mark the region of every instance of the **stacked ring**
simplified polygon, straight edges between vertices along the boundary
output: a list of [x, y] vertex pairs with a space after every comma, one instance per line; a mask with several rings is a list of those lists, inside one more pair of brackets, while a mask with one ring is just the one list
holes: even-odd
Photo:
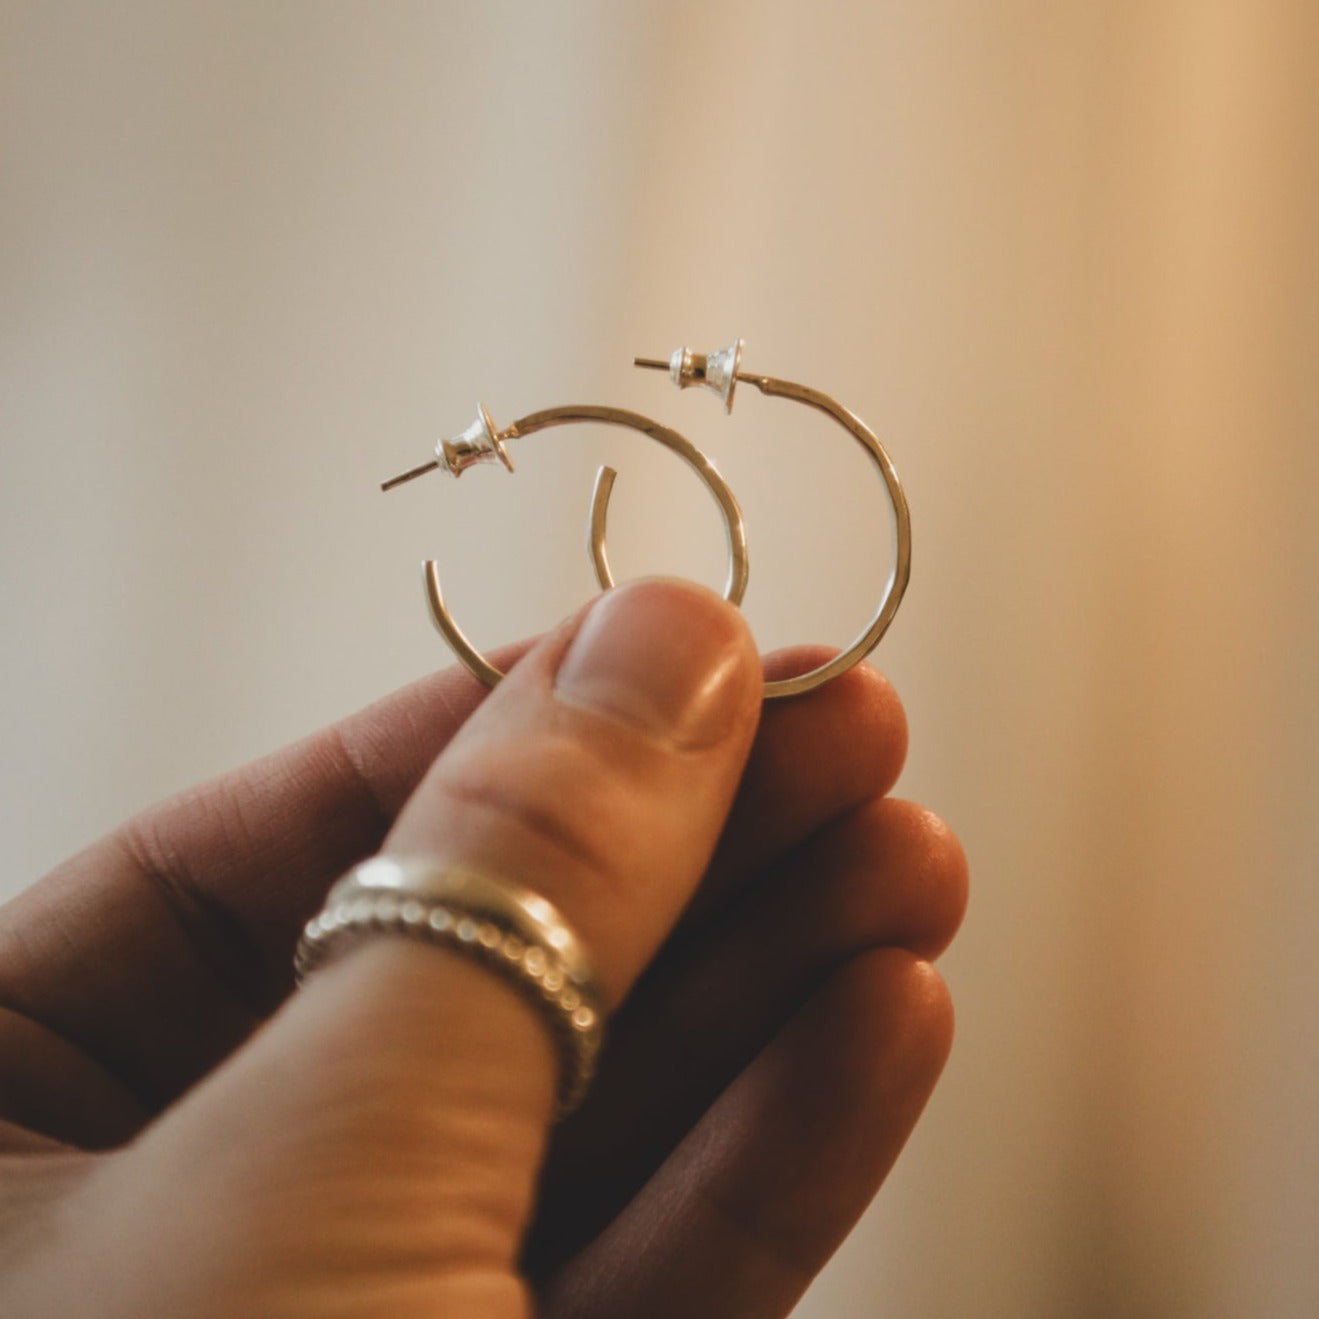
[[513, 883], [454, 867], [435, 858], [377, 856], [355, 867], [331, 889], [321, 910], [304, 928], [293, 963], [299, 983], [349, 943], [376, 934], [397, 934], [433, 943], [467, 954], [504, 976], [541, 1010], [554, 1035], [561, 1061], [557, 1116], [573, 1111], [588, 1090], [603, 1037], [602, 998], [591, 962], [581, 942], [555, 907], [540, 895]]

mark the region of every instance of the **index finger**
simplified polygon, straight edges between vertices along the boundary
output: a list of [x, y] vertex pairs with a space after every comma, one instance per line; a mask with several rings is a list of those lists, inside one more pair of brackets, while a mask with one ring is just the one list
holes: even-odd
[[[0, 1006], [73, 1045], [123, 1083], [148, 1112], [174, 1096], [245, 1038], [290, 990], [290, 940], [338, 874], [377, 849], [404, 801], [451, 737], [488, 693], [466, 670], [452, 668], [421, 679], [344, 720], [270, 756], [154, 806], [73, 858], [0, 910]], [[530, 647], [529, 641], [497, 652], [505, 669]], [[0, 1079], [22, 1059], [0, 1059]]]

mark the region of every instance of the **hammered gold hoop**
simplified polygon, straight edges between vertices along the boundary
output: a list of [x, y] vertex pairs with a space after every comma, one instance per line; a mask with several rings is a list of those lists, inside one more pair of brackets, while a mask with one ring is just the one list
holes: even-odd
[[[692, 468], [719, 506], [730, 556], [723, 598], [738, 606], [744, 597], [749, 573], [745, 524], [738, 501], [709, 458], [679, 433], [647, 417], [625, 409], [590, 405], [567, 405], [531, 413], [498, 431], [484, 405], [480, 405], [477, 420], [458, 436], [437, 442], [434, 459], [384, 483], [382, 489], [387, 491], [428, 472], [443, 469], [456, 477], [472, 465], [498, 461], [510, 471], [514, 469], [505, 447], [507, 441], [557, 426], [579, 423], [614, 425], [638, 431], [670, 449]], [[433, 622], [463, 664], [485, 685], [492, 687], [505, 675], [476, 649], [453, 617], [443, 597], [438, 562], [429, 559], [423, 563], [423, 580]], [[590, 506], [587, 546], [599, 584], [606, 591], [614, 585], [606, 550], [607, 507], [617, 473], [610, 467], [598, 469]]]
[[768, 700], [806, 693], [842, 674], [869, 654], [878, 644], [892, 622], [910, 579], [911, 523], [907, 501], [892, 460], [876, 436], [855, 414], [819, 390], [781, 379], [744, 372], [740, 368], [743, 340], [738, 338], [731, 346], [713, 353], [699, 355], [682, 346], [666, 361], [636, 357], [634, 365], [649, 369], [667, 370], [679, 389], [700, 384], [721, 395], [726, 412], [731, 412], [737, 382], [753, 384], [763, 394], [803, 403], [833, 418], [861, 445], [879, 472], [893, 509], [895, 556], [893, 571], [873, 616], [851, 644], [831, 661], [795, 678], [766, 682], [764, 694]]

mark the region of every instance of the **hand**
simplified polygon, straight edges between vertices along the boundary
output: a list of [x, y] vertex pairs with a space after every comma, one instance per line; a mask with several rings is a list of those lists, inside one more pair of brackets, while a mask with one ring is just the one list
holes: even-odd
[[[651, 581], [619, 589], [528, 649], [493, 695], [460, 670], [430, 677], [322, 734], [141, 816], [0, 910], [0, 1285], [7, 1316], [516, 1316], [613, 1316], [771, 1316], [785, 1314], [874, 1194], [926, 1102], [951, 1044], [950, 1002], [930, 961], [950, 940], [964, 909], [966, 868], [955, 840], [928, 812], [886, 797], [905, 756], [905, 719], [887, 683], [861, 667], [807, 697], [760, 708], [761, 666], [740, 615], [700, 589]], [[299, 929], [343, 870], [373, 852], [434, 853], [537, 889], [560, 908], [593, 953], [613, 1016], [597, 1082], [581, 1111], [550, 1126], [557, 1060], [542, 1018], [497, 975], [453, 952], [382, 935], [344, 954], [291, 995], [290, 960]], [[774, 677], [801, 670], [821, 657], [802, 651], [770, 662]]]

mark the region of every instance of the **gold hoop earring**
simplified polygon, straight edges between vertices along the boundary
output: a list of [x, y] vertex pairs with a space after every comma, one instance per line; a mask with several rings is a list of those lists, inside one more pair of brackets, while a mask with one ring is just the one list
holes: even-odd
[[[640, 414], [620, 408], [580, 405], [556, 407], [529, 414], [499, 431], [482, 403], [476, 420], [458, 436], [437, 442], [434, 459], [381, 484], [386, 492], [433, 470], [443, 470], [456, 477], [472, 466], [499, 461], [510, 473], [514, 468], [505, 446], [507, 441], [553, 427], [577, 423], [616, 425], [642, 433], [673, 451], [690, 466], [715, 499], [724, 523], [730, 563], [723, 594], [730, 603], [739, 606], [745, 593], [749, 573], [744, 519], [736, 498], [709, 458], [679, 433]], [[462, 663], [482, 682], [492, 688], [504, 675], [470, 643], [443, 600], [438, 563], [429, 559], [423, 563], [423, 578], [433, 622]], [[605, 591], [614, 585], [605, 547], [606, 510], [617, 472], [604, 465], [597, 473], [589, 512], [587, 547], [599, 582]]]
[[781, 379], [743, 372], [740, 368], [743, 340], [738, 338], [731, 346], [713, 353], [699, 355], [682, 346], [666, 361], [636, 357], [634, 365], [648, 369], [666, 370], [680, 390], [699, 383], [722, 397], [726, 412], [731, 412], [737, 382], [753, 384], [765, 395], [785, 398], [811, 406], [834, 419], [858, 441], [877, 467], [893, 509], [895, 521], [895, 562], [891, 576], [873, 616], [851, 644], [833, 660], [795, 678], [765, 683], [766, 700], [805, 693], [840, 675], [870, 653], [878, 644], [892, 622], [909, 581], [911, 550], [910, 511], [893, 462], [875, 434], [852, 412], [818, 390]]

